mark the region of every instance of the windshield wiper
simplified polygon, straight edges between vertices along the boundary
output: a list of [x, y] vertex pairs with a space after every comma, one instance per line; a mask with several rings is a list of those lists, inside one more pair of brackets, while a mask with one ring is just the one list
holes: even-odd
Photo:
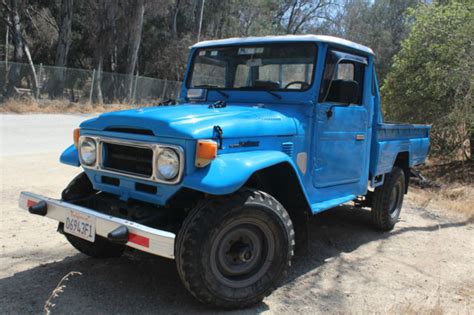
[[194, 86], [191, 88], [206, 88], [215, 90], [217, 92], [223, 96], [227, 99], [229, 98], [229, 95], [226, 93], [220, 90], [220, 88], [218, 86], [206, 84], [201, 85]]

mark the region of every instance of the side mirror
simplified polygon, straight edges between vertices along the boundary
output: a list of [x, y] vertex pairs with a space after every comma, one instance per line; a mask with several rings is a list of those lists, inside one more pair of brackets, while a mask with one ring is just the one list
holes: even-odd
[[326, 98], [326, 101], [331, 102], [343, 103], [348, 105], [356, 102], [358, 98], [359, 85], [356, 81], [352, 80], [332, 80], [328, 95]]

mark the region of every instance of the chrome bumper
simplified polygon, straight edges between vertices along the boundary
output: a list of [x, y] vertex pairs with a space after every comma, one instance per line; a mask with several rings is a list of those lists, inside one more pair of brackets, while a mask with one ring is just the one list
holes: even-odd
[[162, 230], [156, 229], [123, 219], [100, 213], [94, 210], [29, 192], [21, 192], [19, 200], [19, 208], [32, 212], [31, 208], [43, 201], [46, 205], [44, 216], [65, 223], [66, 212], [72, 210], [95, 218], [96, 235], [108, 238], [109, 233], [120, 228], [126, 227], [128, 231], [128, 240], [124, 245], [146, 252], [160, 256], [173, 259], [174, 257], [174, 248], [175, 234]]

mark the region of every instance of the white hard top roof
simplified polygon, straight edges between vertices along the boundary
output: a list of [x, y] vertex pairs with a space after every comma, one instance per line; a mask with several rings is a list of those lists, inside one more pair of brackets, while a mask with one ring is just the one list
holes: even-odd
[[279, 36], [248, 37], [242, 38], [233, 38], [214, 40], [206, 41], [202, 41], [195, 44], [190, 48], [197, 48], [218, 46], [233, 45], [256, 44], [282, 42], [306, 42], [310, 41], [315, 42], [324, 42], [346, 47], [373, 55], [374, 53], [371, 48], [361, 45], [351, 41], [336, 37], [321, 35], [283, 35]]

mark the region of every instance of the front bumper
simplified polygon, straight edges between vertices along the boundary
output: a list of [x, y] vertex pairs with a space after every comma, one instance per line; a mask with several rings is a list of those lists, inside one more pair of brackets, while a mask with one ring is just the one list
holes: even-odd
[[[40, 214], [63, 223], [65, 222], [66, 213], [72, 210], [94, 218], [95, 222], [96, 235], [110, 239], [110, 233], [119, 229], [126, 229], [128, 238], [124, 244], [130, 247], [146, 252], [160, 256], [173, 259], [174, 257], [174, 248], [175, 234], [146, 226], [130, 221], [108, 215], [103, 214], [94, 210], [51, 198], [28, 192], [21, 192], [19, 200], [19, 207], [32, 213]], [[46, 207], [42, 207], [44, 211], [35, 211], [31, 208], [40, 203]]]

